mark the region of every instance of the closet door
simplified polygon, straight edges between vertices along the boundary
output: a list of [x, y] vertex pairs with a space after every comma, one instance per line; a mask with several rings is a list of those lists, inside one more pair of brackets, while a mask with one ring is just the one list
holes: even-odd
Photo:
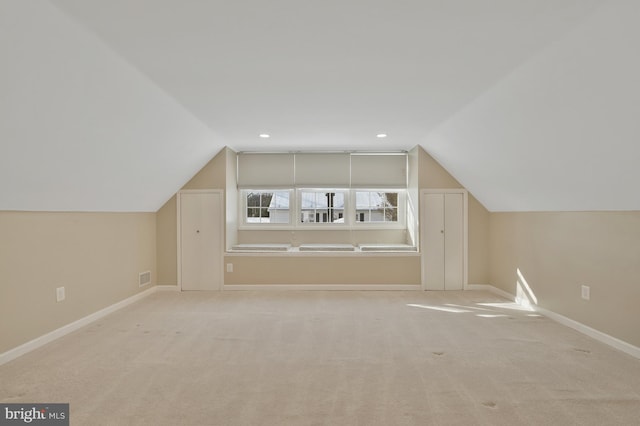
[[463, 270], [464, 258], [463, 251], [464, 247], [463, 222], [463, 194], [457, 193], [448, 193], [444, 195], [444, 266], [444, 290], [463, 290]]
[[422, 259], [424, 271], [424, 288], [427, 290], [444, 290], [445, 277], [444, 222], [444, 198], [443, 194], [426, 194], [423, 200], [422, 216], [423, 236], [422, 240], [423, 254]]
[[422, 199], [421, 218], [423, 285], [424, 290], [462, 290], [464, 279], [464, 195], [460, 193], [425, 193]]
[[222, 286], [222, 246], [223, 235], [222, 194], [218, 192], [185, 192], [180, 192], [180, 213], [179, 217], [180, 243], [180, 282], [182, 290], [219, 290]]

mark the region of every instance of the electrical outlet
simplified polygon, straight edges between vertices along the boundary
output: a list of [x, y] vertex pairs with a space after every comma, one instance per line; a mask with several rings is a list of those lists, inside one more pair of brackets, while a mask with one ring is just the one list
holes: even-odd
[[581, 288], [581, 295], [582, 299], [586, 300], [590, 300], [590, 287], [585, 285], [582, 285]]
[[231, 263], [227, 263], [226, 266], [226, 270], [228, 273], [232, 273], [233, 271], [233, 264]]
[[65, 287], [60, 287], [56, 288], [56, 298], [57, 302], [61, 302], [61, 301], [65, 300], [66, 295], [65, 294]]

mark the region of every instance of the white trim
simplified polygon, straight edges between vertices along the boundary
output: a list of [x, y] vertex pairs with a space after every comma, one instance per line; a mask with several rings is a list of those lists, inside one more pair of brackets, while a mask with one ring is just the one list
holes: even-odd
[[254, 284], [231, 284], [223, 286], [223, 290], [239, 290], [243, 291], [252, 290], [303, 290], [316, 291], [331, 290], [354, 291], [417, 291], [421, 290], [421, 285], [405, 285], [383, 284]]
[[[176, 211], [177, 222], [177, 284], [179, 291], [183, 291], [182, 286], [182, 269], [181, 236], [181, 194], [219, 194], [221, 198], [219, 215], [222, 223], [219, 224], [222, 237], [220, 241], [220, 252], [222, 255], [221, 264], [224, 265], [225, 241], [226, 230], [225, 215], [225, 202], [224, 191], [221, 189], [186, 189], [184, 190], [180, 190], [176, 195], [176, 204], [177, 212]], [[224, 270], [223, 266], [220, 270], [220, 286], [219, 291], [224, 284]]]
[[[350, 231], [354, 221], [351, 217], [352, 206], [351, 205], [351, 188], [341, 187], [310, 187], [297, 187], [295, 190], [295, 206], [293, 224], [293, 229], [302, 231], [311, 230], [335, 230]], [[331, 222], [312, 222], [302, 223], [301, 218], [302, 210], [303, 192], [318, 193], [324, 193], [328, 192], [341, 193], [344, 198], [343, 219], [345, 220], [341, 223]], [[313, 210], [323, 210], [321, 208]]]
[[[446, 194], [448, 193], [463, 194], [463, 290], [469, 290], [468, 283], [468, 210], [468, 191], [463, 188], [445, 188], [443, 189], [424, 189], [420, 190], [418, 202], [420, 206], [418, 215], [422, 215], [422, 203], [423, 199], [426, 194]], [[424, 268], [424, 261], [421, 261], [421, 285], [424, 291], [425, 287], [426, 279]], [[422, 244], [424, 223], [419, 216], [418, 221], [419, 225], [418, 230], [420, 242]], [[423, 253], [424, 248], [422, 245], [419, 253]]]
[[[262, 188], [255, 189], [243, 188], [238, 189], [238, 230], [243, 231], [257, 230], [286, 231], [330, 230], [337, 231], [402, 230], [407, 230], [407, 215], [408, 191], [406, 187], [367, 187], [357, 188], [333, 186], [328, 187]], [[246, 217], [247, 206], [246, 201], [246, 195], [248, 191], [263, 192], [289, 192], [289, 223], [246, 223]], [[344, 222], [340, 223], [330, 222], [316, 222], [302, 223], [300, 219], [302, 210], [301, 203], [301, 191], [324, 192], [330, 191], [343, 193], [345, 197]], [[359, 222], [355, 221], [356, 209], [356, 192], [398, 192], [398, 222]]]
[[150, 288], [109, 306], [82, 318], [36, 338], [19, 346], [0, 354], [0, 366], [25, 354], [41, 347], [55, 340], [79, 329], [112, 313], [144, 298], [154, 293], [160, 289], [156, 286]]
[[157, 291], [178, 291], [180, 290], [177, 284], [173, 285], [157, 285], [156, 287]]
[[[528, 304], [533, 310], [563, 325], [573, 329], [598, 341], [628, 354], [640, 360], [640, 348], [603, 332], [599, 331], [579, 322], [541, 307]], [[515, 296], [503, 290], [491, 285], [474, 285], [474, 288], [485, 290], [521, 304]]]
[[[377, 187], [371, 188], [353, 188], [350, 194], [351, 199], [349, 203], [352, 207], [348, 215], [351, 217], [353, 230], [366, 230], [389, 229], [398, 229], [407, 230], [407, 216], [408, 190], [406, 186], [405, 187], [393, 188], [381, 188]], [[397, 205], [396, 207], [398, 220], [395, 222], [388, 222], [384, 221], [380, 222], [359, 222], [355, 219], [357, 211], [357, 192], [380, 192], [397, 193]]]
[[636, 358], [640, 359], [640, 348], [614, 337], [559, 314], [537, 306], [532, 306], [536, 311], [549, 318], [557, 322], [580, 332], [592, 338], [624, 352]]
[[177, 224], [176, 222], [177, 231], [176, 236], [177, 234], [177, 254], [176, 258], [177, 264], [177, 286], [179, 291], [182, 291], [182, 258], [181, 249], [182, 251], [181, 242], [181, 190], [176, 195], [176, 212]]
[[498, 288], [491, 285], [479, 284], [467, 284], [467, 290], [487, 291], [515, 302], [516, 301], [516, 297], [509, 293], [503, 290]]
[[464, 240], [463, 242], [464, 246], [463, 251], [464, 266], [463, 273], [464, 274], [463, 289], [466, 289], [468, 285], [468, 245], [469, 247], [468, 238], [468, 222], [469, 224], [468, 215], [468, 191], [464, 189], [463, 194], [463, 236]]
[[295, 250], [283, 251], [228, 251], [223, 255], [226, 257], [309, 257], [391, 257], [420, 257], [421, 253], [414, 251], [364, 251], [360, 251], [358, 247], [353, 251], [299, 251]]
[[[293, 223], [293, 214], [291, 210], [291, 206], [295, 201], [295, 190], [289, 186], [284, 188], [262, 188], [258, 189], [242, 188], [238, 189], [238, 209], [237, 214], [238, 226], [238, 230], [246, 231], [247, 230], [291, 230], [296, 229]], [[247, 192], [289, 192], [289, 221], [286, 223], [246, 223], [247, 201]]]

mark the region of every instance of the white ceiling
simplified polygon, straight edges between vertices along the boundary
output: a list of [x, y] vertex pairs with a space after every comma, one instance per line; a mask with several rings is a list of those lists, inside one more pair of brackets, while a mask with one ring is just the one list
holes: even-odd
[[[0, 171], [0, 177], [25, 181], [16, 174], [26, 168], [47, 170], [48, 182], [40, 175], [20, 188], [28, 195], [5, 197], [0, 208], [48, 210], [62, 209], [154, 211], [224, 144], [238, 150], [408, 149], [420, 143], [491, 210], [617, 209], [640, 208], [640, 202], [623, 204], [604, 197], [602, 202], [584, 203], [586, 196], [573, 203], [560, 203], [587, 172], [572, 160], [577, 145], [602, 110], [590, 111], [583, 117], [570, 111], [581, 109], [593, 84], [599, 86], [594, 96], [608, 93], [606, 88], [618, 76], [632, 91], [619, 90], [624, 102], [613, 96], [607, 108], [627, 108], [637, 94], [634, 75], [617, 73], [615, 61], [622, 58], [635, 71], [640, 32], [623, 14], [637, 17], [637, 2], [593, 0], [435, 0], [405, 1], [347, 0], [305, 1], [52, 0], [47, 4], [7, 0], [0, 28], [14, 38], [27, 38], [30, 55], [26, 60], [16, 43], [6, 44], [16, 61], [8, 80], [25, 79], [13, 95], [16, 102], [46, 98], [44, 104], [57, 119], [46, 130], [63, 149], [50, 149], [44, 157], [28, 155], [47, 145], [34, 130], [4, 132], [3, 147], [15, 176]], [[623, 141], [617, 147], [620, 158], [628, 158], [630, 138], [640, 134], [630, 123], [637, 120], [627, 113], [618, 123]], [[577, 86], [521, 104], [519, 96], [537, 97], [553, 77], [565, 79]], [[70, 87], [73, 100], [50, 91], [68, 71], [83, 82]], [[34, 94], [25, 67], [44, 67], [41, 94]], [[65, 166], [71, 151], [73, 164], [94, 164], [83, 168], [85, 187], [67, 191], [79, 170]], [[538, 119], [552, 107], [573, 117], [565, 122]], [[597, 59], [604, 48], [612, 66], [580, 71]], [[32, 113], [5, 103], [4, 107], [21, 122], [29, 122]], [[612, 185], [617, 165], [613, 163], [601, 167], [602, 181]], [[589, 148], [587, 162], [602, 165], [602, 150]], [[593, 58], [580, 54], [604, 34], [607, 41], [594, 46]], [[629, 50], [610, 52], [618, 37], [623, 37]], [[557, 178], [569, 182], [547, 197]], [[117, 186], [109, 181], [109, 170], [119, 169]], [[135, 199], [145, 187], [151, 194], [143, 201]], [[532, 156], [527, 154], [542, 138], [546, 140]], [[58, 52], [51, 61], [39, 61], [53, 52]], [[389, 135], [385, 140], [374, 137], [381, 131]], [[567, 102], [563, 95], [583, 95]], [[271, 139], [259, 139], [259, 133], [270, 133]], [[56, 188], [67, 187], [66, 199]], [[74, 114], [84, 119], [72, 124]], [[513, 168], [515, 161], [528, 167]], [[504, 96], [518, 100], [503, 103]], [[17, 192], [7, 185], [1, 190]], [[550, 178], [544, 175], [555, 166]], [[640, 175], [627, 176], [636, 182]]]
[[[560, 36], [592, 10], [597, 1], [553, 0], [514, 1], [510, 0], [419, 0], [415, 1], [329, 0], [314, 2], [295, 0], [199, 1], [155, 0], [53, 0], [54, 4], [97, 33], [111, 47], [238, 150], [260, 149], [411, 148], [437, 125], [495, 83], [532, 54]], [[374, 136], [382, 131], [390, 136], [382, 143]], [[257, 137], [262, 132], [273, 135], [267, 143]]]

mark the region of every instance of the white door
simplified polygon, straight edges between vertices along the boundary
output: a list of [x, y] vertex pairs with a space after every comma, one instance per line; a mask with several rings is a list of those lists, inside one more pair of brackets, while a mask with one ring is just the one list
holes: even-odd
[[223, 237], [222, 194], [218, 192], [180, 192], [180, 199], [180, 262], [181, 286], [182, 290], [220, 290], [222, 282], [222, 245]]
[[464, 195], [460, 193], [428, 193], [423, 195], [421, 213], [422, 243], [423, 285], [426, 290], [463, 290], [464, 275]]

